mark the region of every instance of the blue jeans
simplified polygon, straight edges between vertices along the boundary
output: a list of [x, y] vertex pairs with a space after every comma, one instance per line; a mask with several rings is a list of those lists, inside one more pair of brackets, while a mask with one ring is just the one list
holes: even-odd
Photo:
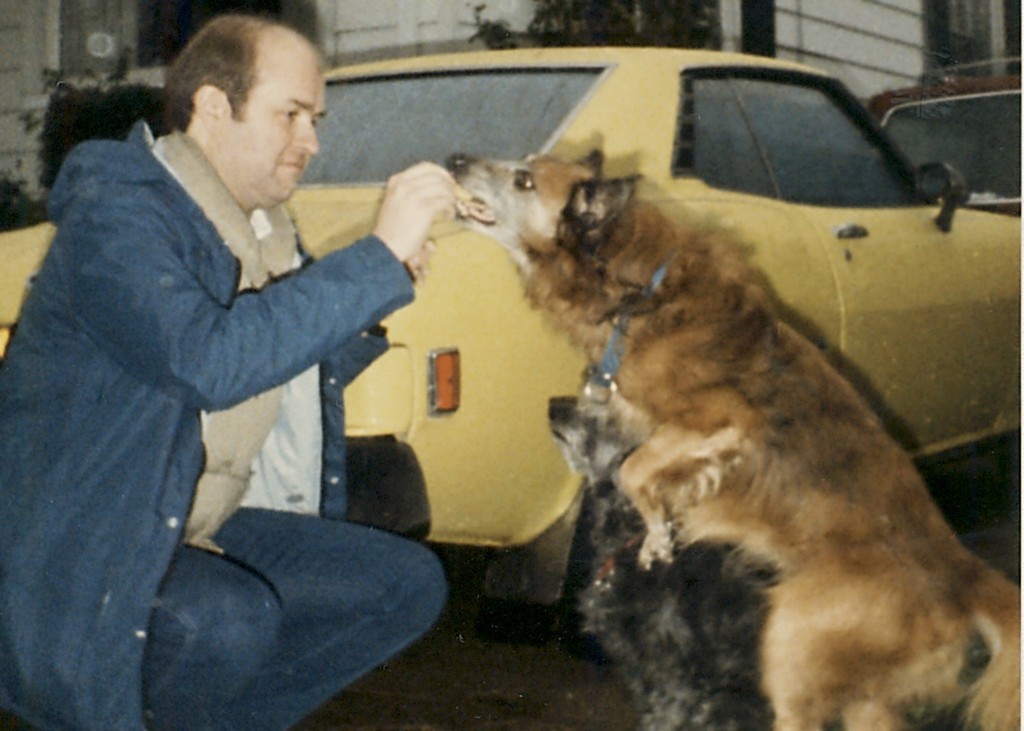
[[267, 510], [241, 509], [221, 529], [214, 540], [225, 549], [224, 557], [190, 547], [179, 548], [166, 576], [152, 614], [143, 667], [147, 714], [151, 729], [263, 729], [278, 731], [289, 728], [360, 676], [387, 660], [425, 633], [437, 619], [448, 595], [441, 562], [425, 547], [386, 532], [347, 523]]

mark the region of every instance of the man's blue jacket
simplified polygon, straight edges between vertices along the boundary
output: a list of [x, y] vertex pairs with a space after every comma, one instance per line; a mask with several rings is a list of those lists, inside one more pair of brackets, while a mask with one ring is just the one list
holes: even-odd
[[383, 338], [367, 334], [367, 329], [414, 297], [407, 271], [378, 239], [369, 236], [255, 293], [235, 294], [239, 267], [209, 220], [150, 152], [141, 126], [127, 142], [97, 141], [82, 144], [69, 156], [51, 193], [50, 206], [58, 231], [24, 305], [0, 378], [0, 705], [43, 729], [143, 729], [141, 663], [152, 601], [181, 536], [203, 460], [199, 412], [227, 408], [321, 363], [323, 400], [325, 515], [344, 515], [343, 386], [387, 346]]

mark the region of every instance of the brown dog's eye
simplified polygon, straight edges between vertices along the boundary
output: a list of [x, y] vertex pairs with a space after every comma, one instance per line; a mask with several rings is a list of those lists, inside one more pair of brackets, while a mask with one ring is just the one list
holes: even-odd
[[535, 186], [531, 173], [525, 170], [519, 170], [515, 172], [514, 181], [514, 185], [517, 190], [526, 191], [533, 190]]

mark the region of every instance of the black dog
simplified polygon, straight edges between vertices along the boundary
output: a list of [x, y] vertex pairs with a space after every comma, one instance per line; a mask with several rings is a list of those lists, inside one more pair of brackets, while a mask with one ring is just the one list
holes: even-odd
[[601, 408], [579, 408], [574, 399], [555, 399], [549, 413], [552, 432], [570, 465], [585, 476], [592, 515], [591, 540], [595, 555], [589, 584], [579, 595], [585, 630], [593, 633], [625, 683], [640, 713], [642, 730], [694, 729], [705, 731], [768, 731], [774, 717], [760, 686], [758, 646], [767, 607], [765, 592], [776, 576], [770, 566], [754, 564], [728, 544], [696, 544], [678, 550], [672, 562], [656, 562], [648, 571], [638, 567], [637, 558], [644, 533], [644, 524], [626, 496], [614, 484], [614, 472], [630, 451]]

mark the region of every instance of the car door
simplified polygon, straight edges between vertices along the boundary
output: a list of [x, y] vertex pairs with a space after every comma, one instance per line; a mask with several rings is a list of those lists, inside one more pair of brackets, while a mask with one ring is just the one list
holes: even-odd
[[[795, 276], [777, 255], [761, 254], [780, 301], [801, 304], [800, 289], [825, 287], [821, 280], [829, 278], [834, 289], [836, 362], [885, 418], [891, 431], [912, 447], [934, 447], [990, 430], [1014, 398], [1018, 359], [1019, 255], [1013, 226], [995, 216], [959, 211], [951, 232], [943, 233], [934, 222], [936, 208], [917, 202], [911, 173], [859, 105], [838, 83], [823, 77], [785, 71], [722, 67], [683, 74], [683, 106], [673, 167], [676, 177], [707, 185], [705, 197], [740, 221], [748, 210], [755, 222], [767, 206], [804, 254], [809, 276]], [[763, 228], [751, 231], [755, 250], [767, 234]], [[830, 324], [828, 314], [806, 312], [811, 321]]]
[[[549, 434], [547, 415], [549, 397], [576, 393], [584, 364], [582, 355], [524, 299], [521, 281], [507, 254], [494, 242], [451, 222], [437, 222], [431, 233], [438, 246], [427, 281], [417, 287], [416, 300], [384, 321], [392, 348], [345, 390], [347, 434], [362, 437], [393, 436], [413, 449], [423, 473], [432, 513], [431, 540], [507, 547], [531, 542], [572, 509], [581, 485], [578, 476], [571, 473]], [[325, 93], [328, 113], [318, 129], [322, 150], [308, 168], [303, 187], [289, 203], [306, 246], [319, 255], [370, 231], [386, 176], [421, 159], [441, 162], [455, 151], [517, 158], [542, 147], [586, 97], [604, 70], [594, 64], [558, 69], [491, 66], [398, 72], [378, 69], [332, 80]], [[460, 399], [456, 409], [439, 412], [432, 410], [433, 364], [440, 353], [458, 353], [457, 389]]]

